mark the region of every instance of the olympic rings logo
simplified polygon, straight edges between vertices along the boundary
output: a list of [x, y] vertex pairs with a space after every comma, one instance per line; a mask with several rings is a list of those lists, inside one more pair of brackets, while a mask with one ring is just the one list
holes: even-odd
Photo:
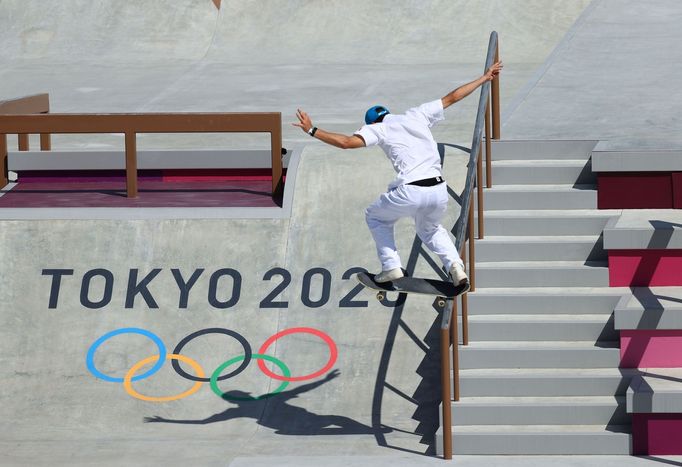
[[[253, 353], [249, 342], [240, 334], [232, 330], [223, 328], [208, 328], [197, 331], [185, 337], [177, 344], [172, 353], [168, 353], [163, 341], [156, 335], [147, 330], [139, 328], [120, 328], [102, 335], [89, 348], [86, 358], [86, 366], [94, 376], [108, 382], [123, 383], [124, 388], [131, 397], [150, 402], [167, 402], [183, 399], [197, 392], [203, 384], [208, 382], [213, 392], [221, 399], [245, 401], [258, 400], [273, 396], [283, 391], [289, 383], [314, 379], [326, 373], [332, 368], [338, 357], [338, 351], [335, 343], [329, 335], [317, 329], [306, 327], [297, 327], [283, 330], [271, 336], [262, 344], [257, 353]], [[279, 339], [285, 336], [299, 333], [311, 334], [321, 339], [328, 345], [329, 357], [325, 365], [317, 371], [302, 376], [292, 376], [290, 370], [284, 362], [266, 353], [269, 347]], [[116, 377], [105, 374], [98, 370], [94, 363], [95, 353], [104, 342], [120, 334], [139, 334], [152, 340], [158, 349], [158, 354], [143, 359], [131, 366], [124, 377]], [[218, 366], [208, 378], [200, 363], [180, 353], [191, 340], [207, 334], [225, 334], [237, 340], [243, 347], [244, 353], [231, 358]], [[236, 397], [222, 391], [218, 386], [218, 382], [234, 377], [244, 371], [252, 360], [257, 360], [259, 369], [267, 376], [282, 383], [270, 393], [254, 397]], [[150, 377], [162, 368], [166, 360], [170, 360], [173, 368], [181, 377], [196, 382], [189, 390], [175, 395], [165, 396], [147, 396], [136, 391], [131, 383]], [[280, 369], [282, 374], [277, 374], [266, 367], [265, 361], [271, 362]], [[194, 375], [185, 372], [178, 362], [184, 362], [193, 369]], [[236, 364], [240, 365], [226, 374], [221, 373]], [[141, 369], [151, 364], [151, 368], [143, 373], [137, 374]]]

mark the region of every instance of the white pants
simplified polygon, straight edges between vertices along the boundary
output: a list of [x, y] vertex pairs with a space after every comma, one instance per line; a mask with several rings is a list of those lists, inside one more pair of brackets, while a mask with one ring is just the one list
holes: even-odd
[[411, 185], [401, 185], [381, 195], [378, 200], [369, 206], [366, 211], [366, 221], [376, 244], [377, 252], [383, 271], [402, 267], [401, 261], [396, 248], [394, 237], [394, 225], [401, 217], [412, 217], [415, 221], [417, 235], [428, 248], [439, 257], [448, 272], [456, 262], [463, 267], [462, 261], [448, 233], [440, 224], [441, 220], [447, 209], [448, 197], [446, 182], [430, 187], [422, 187]]

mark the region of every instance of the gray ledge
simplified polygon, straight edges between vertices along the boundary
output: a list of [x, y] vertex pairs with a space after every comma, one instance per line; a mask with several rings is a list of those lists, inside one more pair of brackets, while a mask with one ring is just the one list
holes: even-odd
[[663, 172], [682, 171], [682, 148], [675, 148], [667, 149], [655, 148], [619, 147], [607, 141], [602, 141], [597, 144], [592, 152], [592, 172]]
[[604, 229], [604, 248], [608, 250], [617, 249], [682, 249], [682, 210], [670, 209], [661, 209], [659, 210], [624, 210], [619, 218], [613, 223]]
[[624, 295], [614, 309], [614, 326], [616, 330], [682, 330], [682, 287], [657, 287], [651, 288], [641, 287], [635, 288], [631, 294]]
[[[197, 149], [195, 150], [141, 150], [137, 152], [137, 163], [138, 169], [263, 169], [272, 167], [271, 150], [229, 150]], [[8, 164], [9, 170], [18, 171], [29, 170], [125, 170], [125, 154], [123, 150], [118, 151], [84, 150], [73, 150], [71, 151], [9, 151], [8, 156]], [[284, 157], [282, 163], [286, 167], [290, 157]]]
[[628, 413], [682, 413], [682, 369], [651, 369], [639, 376], [634, 376], [626, 393], [626, 405]]

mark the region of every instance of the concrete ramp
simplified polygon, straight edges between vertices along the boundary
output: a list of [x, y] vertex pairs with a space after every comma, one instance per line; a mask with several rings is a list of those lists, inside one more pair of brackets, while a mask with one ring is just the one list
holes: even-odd
[[[393, 176], [377, 150], [340, 153], [336, 149], [306, 149], [301, 156], [290, 219], [4, 221], [0, 234], [2, 312], [0, 319], [3, 347], [2, 434], [0, 464], [143, 463], [225, 465], [234, 456], [431, 453], [438, 417], [437, 311], [427, 296], [382, 305], [350, 276], [359, 268], [375, 270], [378, 263], [362, 212]], [[415, 244], [412, 226], [401, 224], [399, 242], [406, 266], [416, 274], [435, 276], [434, 261]], [[461, 189], [464, 155], [449, 147], [445, 165], [454, 191]], [[219, 397], [209, 383], [189, 380], [201, 370], [208, 379], [220, 365], [228, 378], [215, 384], [226, 397]], [[278, 375], [289, 373], [294, 380], [287, 385], [263, 372], [259, 362]], [[172, 354], [180, 343], [181, 366], [184, 376], [174, 371]], [[168, 359], [156, 374], [149, 374], [162, 348]], [[458, 209], [454, 202], [446, 225], [452, 225]], [[275, 392], [279, 393], [260, 400], [240, 400]], [[252, 353], [252, 360], [243, 366], [247, 345]], [[133, 367], [129, 386], [120, 381]]]
[[[541, 64], [590, 0], [497, 0], [478, 5], [464, 0], [442, 0], [426, 2], [383, 0], [374, 2], [333, 0], [314, 6], [304, 0], [224, 1], [218, 11], [211, 0], [148, 0], [141, 2], [114, 0], [61, 0], [53, 3], [40, 0], [3, 0], [0, 4], [0, 81], [0, 100], [49, 91], [52, 112], [281, 111], [288, 123], [298, 107], [306, 109], [320, 126], [350, 133], [360, 126], [365, 109], [379, 101], [396, 113], [440, 96], [481, 74], [490, 32], [499, 31], [505, 70], [501, 93], [503, 107]], [[138, 148], [268, 147], [268, 138], [242, 135], [192, 137], [188, 135], [139, 135]], [[471, 98], [458, 105], [436, 132], [441, 141], [470, 144], [476, 100]], [[114, 136], [54, 136], [54, 147], [122, 148], [122, 139]], [[283, 127], [284, 146], [310, 141], [308, 136], [288, 124]]]

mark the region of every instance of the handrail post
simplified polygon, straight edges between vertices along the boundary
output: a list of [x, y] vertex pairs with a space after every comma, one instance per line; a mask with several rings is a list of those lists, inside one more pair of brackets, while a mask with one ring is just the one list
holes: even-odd
[[483, 178], [482, 155], [482, 146], [479, 145], [479, 152], [477, 160], [477, 203], [478, 225], [478, 239], [484, 239], [484, 223], [483, 200]]
[[469, 252], [469, 270], [470, 290], [471, 292], [475, 291], [475, 246], [474, 237], [473, 208], [473, 203], [471, 203], [470, 206], [468, 218], [468, 230]]
[[1, 184], [0, 188], [4, 188], [9, 182], [8, 175], [8, 159], [7, 134], [0, 134], [0, 184]]
[[[498, 74], [497, 76], [493, 78], [491, 87], [492, 109], [493, 133], [493, 139], [500, 139], [501, 132], [500, 125], [500, 79]], [[495, 62], [499, 62], [499, 39], [498, 37], [495, 54]]]
[[455, 296], [453, 302], [451, 324], [450, 328], [452, 345], [452, 353], [453, 361], [452, 365], [453, 371], [453, 401], [460, 401], [460, 389], [459, 366], [459, 358], [458, 351], [459, 347], [458, 324], [458, 313], [457, 300]]
[[462, 305], [462, 345], [467, 347], [469, 343], [468, 322], [468, 292], [461, 295]]
[[281, 199], [283, 192], [283, 178], [282, 155], [282, 140], [281, 117], [281, 113], [277, 123], [273, 128], [271, 132], [272, 184], [272, 196], [277, 201]]
[[138, 195], [137, 170], [136, 132], [127, 131], [125, 135], [126, 172], [126, 182], [127, 198], [136, 198]]
[[[468, 302], [463, 299], [467, 296], [468, 292], [462, 295], [462, 329], [463, 345], [468, 345], [468, 311], [466, 306]], [[467, 251], [466, 244], [465, 242], [461, 257], [462, 261], [466, 263], [467, 259]], [[473, 272], [469, 271], [469, 277], [472, 278], [472, 273]]]
[[452, 458], [452, 421], [451, 416], [452, 410], [450, 376], [450, 355], [449, 351], [450, 343], [450, 329], [441, 327], [440, 345], [441, 355], [441, 387], [442, 409], [442, 424], [443, 428], [442, 432], [443, 440], [443, 457], [448, 460]]
[[491, 125], [490, 121], [491, 115], [491, 99], [489, 98], [486, 106], [485, 121], [485, 135], [486, 157], [486, 188], [492, 188], [492, 162]]

